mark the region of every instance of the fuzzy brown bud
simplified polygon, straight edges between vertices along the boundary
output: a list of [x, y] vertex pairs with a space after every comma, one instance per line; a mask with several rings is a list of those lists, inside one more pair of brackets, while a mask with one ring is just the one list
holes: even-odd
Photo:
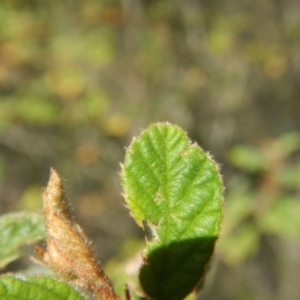
[[68, 281], [73, 282], [93, 292], [100, 300], [115, 300], [119, 299], [114, 293], [112, 285], [110, 281], [98, 264], [94, 257], [88, 242], [82, 230], [73, 220], [70, 214], [64, 193], [61, 178], [55, 170], [51, 168], [51, 175], [47, 186], [43, 193], [43, 197], [44, 203], [43, 208], [43, 212], [46, 224], [47, 238], [47, 252], [44, 252], [42, 248], [37, 248], [38, 255], [42, 258], [43, 262], [62, 278]]

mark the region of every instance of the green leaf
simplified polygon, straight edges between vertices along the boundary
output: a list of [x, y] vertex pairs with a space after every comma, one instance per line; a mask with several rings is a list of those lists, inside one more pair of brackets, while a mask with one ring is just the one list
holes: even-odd
[[35, 242], [41, 239], [45, 238], [45, 226], [43, 217], [41, 214], [33, 213], [12, 213], [1, 216], [0, 221], [0, 268], [4, 267], [10, 262], [20, 257], [22, 253], [17, 249], [22, 245]]
[[263, 217], [258, 220], [258, 223], [265, 232], [269, 234], [274, 234], [286, 239], [291, 238], [298, 238], [300, 235], [300, 218], [299, 220], [300, 205], [299, 198], [295, 196], [285, 195], [281, 195], [273, 204], [266, 212]]
[[281, 185], [286, 188], [291, 189], [298, 189], [300, 186], [300, 160], [299, 163], [295, 162], [292, 164], [287, 165], [289, 164], [284, 165], [280, 171], [276, 174], [277, 179]]
[[66, 283], [52, 279], [48, 277], [29, 277], [25, 278], [18, 276], [19, 277], [9, 276], [2, 276], [0, 279], [0, 299], [11, 300], [77, 300], [84, 300], [84, 297], [79, 294], [73, 287]]
[[287, 156], [291, 154], [295, 151], [299, 150], [300, 146], [300, 133], [298, 132], [289, 132], [282, 135], [277, 139], [277, 143], [283, 152], [285, 156]]
[[246, 171], [252, 172], [256, 172], [260, 171], [264, 168], [265, 164], [265, 159], [262, 154], [261, 152], [254, 148], [246, 146], [235, 146], [229, 151], [228, 156], [229, 159], [232, 164]]
[[219, 233], [222, 216], [222, 195], [223, 187], [216, 163], [195, 144], [191, 143], [183, 130], [176, 126], [165, 123], [158, 123], [147, 128], [139, 137], [134, 140], [127, 151], [122, 172], [122, 181], [127, 204], [137, 222], [141, 225], [145, 221], [151, 229], [154, 238], [152, 242], [148, 243], [145, 253], [145, 263], [140, 270], [139, 278], [143, 289], [151, 298], [173, 300], [182, 299], [190, 293], [203, 276], [208, 262], [213, 252], [215, 242]]
[[238, 229], [222, 239], [219, 246], [220, 246], [222, 252], [223, 260], [229, 265], [236, 265], [240, 264], [247, 258], [254, 255], [257, 252], [259, 244], [259, 233], [255, 227], [250, 224], [245, 224], [241, 225]]
[[[256, 197], [248, 191], [243, 191], [236, 189], [237, 190], [227, 195], [226, 200], [226, 207], [225, 218], [224, 222], [222, 226], [222, 235], [227, 234], [231, 232], [242, 223], [246, 219], [253, 214], [255, 203], [252, 198]], [[234, 247], [236, 245], [231, 245]]]

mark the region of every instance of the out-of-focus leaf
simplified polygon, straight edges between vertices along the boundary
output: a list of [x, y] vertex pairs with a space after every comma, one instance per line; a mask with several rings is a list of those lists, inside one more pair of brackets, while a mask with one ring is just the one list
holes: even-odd
[[91, 32], [87, 32], [82, 38], [77, 40], [77, 44], [78, 46], [77, 51], [78, 57], [85, 60], [87, 63], [91, 63], [98, 66], [98, 67], [102, 67], [107, 65], [112, 62], [114, 58], [116, 53], [115, 54], [116, 49], [113, 43], [113, 37], [114, 33], [108, 28], [102, 27]]
[[265, 164], [263, 155], [257, 149], [246, 146], [235, 146], [229, 151], [228, 156], [229, 159], [232, 164], [240, 168], [250, 172], [254, 172], [259, 171], [263, 169]]
[[[107, 114], [107, 110], [109, 101], [109, 97], [104, 89], [99, 88], [96, 90], [88, 91], [86, 94], [78, 104], [78, 110], [77, 114], [80, 114], [81, 118], [81, 119], [96, 120], [102, 117], [106, 114]], [[78, 119], [80, 119], [79, 116]]]
[[147, 246], [145, 257], [146, 262], [140, 270], [140, 281], [144, 290], [151, 298], [158, 299], [181, 300], [189, 294], [203, 276], [208, 262], [212, 254], [215, 242], [219, 234], [222, 212], [222, 184], [216, 163], [195, 144], [191, 144], [185, 132], [178, 127], [170, 124], [154, 124], [147, 129], [133, 141], [127, 151], [122, 172], [122, 179], [126, 200], [131, 212], [139, 224], [146, 220], [155, 238]]
[[41, 214], [33, 213], [12, 213], [1, 216], [0, 221], [0, 268], [4, 267], [10, 262], [20, 257], [22, 253], [17, 249], [24, 244], [33, 243], [44, 238], [45, 238], [45, 226], [43, 217]]
[[253, 212], [253, 195], [252, 197], [249, 193], [235, 192], [231, 192], [233, 193], [229, 194], [226, 200], [226, 204], [225, 217], [224, 223], [222, 226], [222, 231], [225, 235], [229, 233], [239, 224], [250, 214]]
[[12, 209], [12, 210], [16, 211], [20, 211], [35, 212], [41, 208], [41, 187], [37, 185], [32, 185], [27, 188], [23, 193], [16, 203], [13, 204]]
[[300, 220], [299, 216], [300, 208], [300, 203], [299, 198], [287, 196], [282, 196], [276, 201], [275, 201], [273, 206], [269, 208], [265, 214], [260, 218], [259, 217], [258, 222], [264, 231], [269, 234], [275, 234], [281, 236], [282, 238], [293, 237], [300, 237]]
[[229, 51], [233, 41], [233, 33], [231, 29], [227, 27], [228, 23], [222, 23], [224, 24], [220, 24], [211, 30], [209, 35], [208, 38], [208, 43], [209, 49], [213, 52], [218, 55], [221, 55]]
[[105, 125], [105, 128], [106, 134], [113, 136], [120, 136], [125, 135], [128, 131], [130, 127], [130, 120], [126, 115], [122, 114], [116, 114], [107, 119], [107, 121]]
[[14, 109], [18, 116], [28, 122], [35, 124], [52, 124], [58, 119], [59, 115], [59, 108], [54, 102], [50, 100], [39, 99], [28, 97], [26, 97], [17, 101], [14, 105]]
[[284, 152], [285, 155], [287, 156], [291, 154], [293, 152], [298, 149], [300, 149], [300, 132], [290, 132], [280, 136], [277, 140], [277, 142], [280, 147]]
[[142, 240], [138, 240], [128, 239], [122, 246], [119, 253], [117, 257], [114, 257], [108, 261], [105, 265], [105, 270], [111, 280], [112, 280], [114, 288], [117, 294], [122, 295], [124, 292], [124, 288], [126, 284], [130, 287], [132, 294], [141, 290], [138, 281], [137, 274], [140, 267], [142, 263], [142, 259], [141, 254], [144, 244]]
[[84, 297], [77, 292], [73, 287], [66, 283], [52, 279], [48, 277], [30, 277], [24, 278], [20, 276], [0, 276], [0, 298], [7, 300], [73, 300], [84, 300]]
[[56, 122], [59, 116], [59, 108], [56, 103], [50, 100], [37, 99], [33, 97], [29, 97], [22, 95], [24, 96], [16, 96], [16, 98], [8, 97], [1, 102], [0, 107], [0, 112], [1, 122], [8, 123], [12, 120], [16, 118], [23, 120], [29, 123], [44, 125], [47, 124], [52, 124]]
[[245, 224], [236, 230], [236, 232], [232, 233], [228, 236], [223, 237], [218, 245], [222, 252], [223, 258], [226, 263], [230, 265], [236, 265], [240, 263], [249, 256], [250, 256], [256, 253], [259, 243], [259, 234], [251, 224]]
[[74, 65], [70, 64], [62, 68], [52, 69], [47, 72], [45, 76], [46, 82], [50, 89], [59, 96], [65, 99], [73, 99], [77, 97], [84, 91], [86, 84], [86, 78], [84, 72], [78, 67]]
[[296, 189], [300, 187], [300, 164], [296, 164], [289, 166], [285, 166], [284, 168], [280, 170], [279, 174], [277, 175], [278, 177], [279, 182], [286, 188], [294, 188]]

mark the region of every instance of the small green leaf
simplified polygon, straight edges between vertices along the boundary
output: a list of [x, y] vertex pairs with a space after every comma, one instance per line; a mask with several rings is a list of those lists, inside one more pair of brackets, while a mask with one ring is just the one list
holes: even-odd
[[0, 299], [11, 300], [77, 300], [84, 300], [84, 297], [79, 294], [73, 287], [66, 283], [52, 279], [48, 277], [26, 277], [28, 278], [9, 276], [2, 276], [0, 279]]
[[298, 132], [289, 132], [282, 135], [277, 139], [277, 143], [283, 152], [285, 156], [287, 156], [291, 154], [295, 151], [299, 150], [300, 146], [300, 133]]
[[137, 222], [141, 225], [145, 220], [153, 233], [153, 241], [149, 243], [145, 252], [145, 263], [140, 270], [140, 282], [145, 292], [152, 298], [173, 300], [182, 299], [190, 293], [203, 276], [208, 262], [213, 252], [215, 242], [219, 234], [222, 212], [222, 195], [223, 187], [216, 163], [195, 144], [191, 144], [185, 132], [179, 127], [167, 124], [153, 124], [133, 141], [127, 151], [122, 172], [122, 181], [127, 204]]
[[287, 165], [289, 164], [284, 165], [282, 169], [276, 174], [277, 180], [278, 178], [279, 183], [283, 185], [283, 187], [291, 189], [298, 189], [300, 186], [300, 160], [297, 164], [297, 162], [293, 162], [293, 164]]
[[232, 164], [246, 171], [253, 172], [257, 172], [262, 170], [265, 166], [265, 159], [262, 154], [261, 152], [254, 148], [246, 146], [235, 146], [229, 151], [228, 156], [229, 159]]
[[299, 198], [288, 195], [281, 195], [266, 212], [263, 217], [258, 220], [258, 223], [263, 230], [269, 234], [274, 234], [282, 237], [287, 239], [290, 238], [298, 238], [300, 235], [300, 218], [299, 220], [300, 205]]
[[12, 213], [1, 216], [0, 221], [0, 268], [4, 267], [10, 262], [20, 257], [22, 253], [17, 249], [22, 245], [35, 242], [41, 239], [45, 238], [45, 226], [43, 217], [41, 214], [33, 213]]
[[257, 252], [259, 244], [259, 234], [255, 227], [248, 223], [242, 225], [228, 236], [220, 241], [220, 246], [222, 253], [223, 259], [227, 264], [232, 265], [236, 265], [240, 264], [247, 258], [254, 255]]

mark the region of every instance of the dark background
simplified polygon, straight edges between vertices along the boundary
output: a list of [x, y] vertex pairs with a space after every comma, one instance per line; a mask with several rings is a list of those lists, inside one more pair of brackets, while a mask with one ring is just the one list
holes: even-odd
[[[48, 179], [50, 166], [54, 166], [65, 180], [65, 187], [77, 220], [94, 243], [98, 259], [111, 262], [129, 240], [143, 239], [143, 233], [130, 217], [122, 199], [119, 173], [125, 150], [134, 135], [153, 122], [168, 121], [184, 128], [191, 138], [212, 154], [220, 164], [226, 188], [223, 233], [203, 291], [199, 299], [243, 300], [258, 299], [267, 300], [298, 299], [300, 272], [300, 35], [300, 4], [298, 0], [203, 0], [172, 0], [70, 1], [6, 0], [0, 2], [0, 213], [25, 210], [36, 211], [41, 208], [41, 192]], [[20, 269], [30, 268], [30, 261], [18, 261]], [[8, 267], [7, 271], [16, 268], [15, 264]]]

